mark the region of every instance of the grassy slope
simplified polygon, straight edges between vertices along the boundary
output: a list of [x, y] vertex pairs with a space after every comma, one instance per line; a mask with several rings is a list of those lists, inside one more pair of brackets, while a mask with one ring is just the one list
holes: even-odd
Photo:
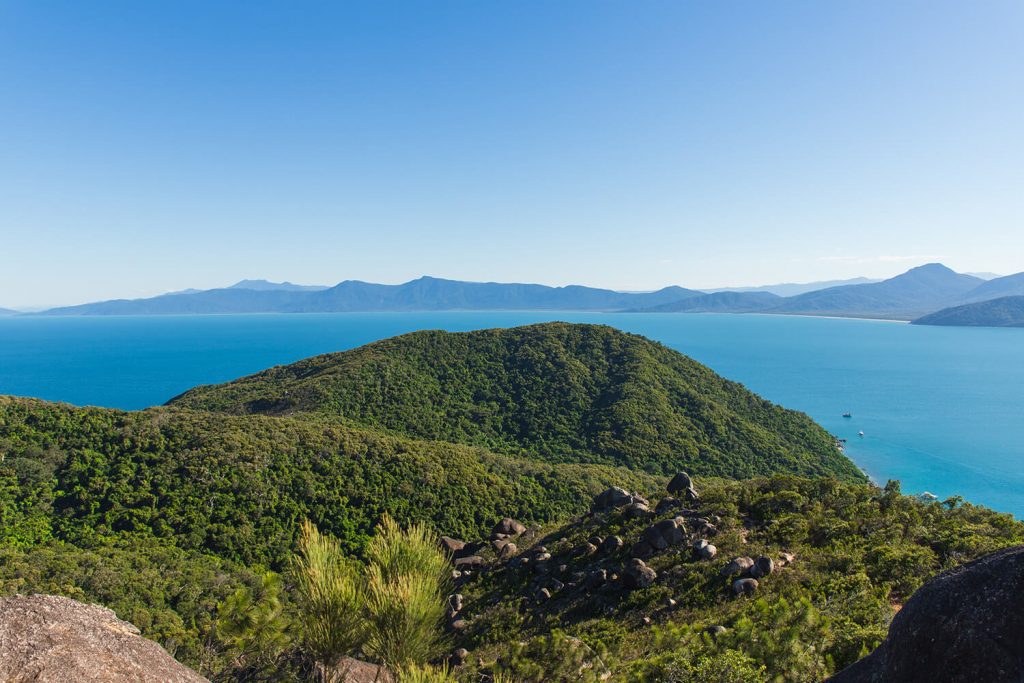
[[831, 475], [847, 481], [864, 481], [860, 471], [835, 449], [834, 440], [806, 415], [778, 407], [677, 352], [649, 340], [602, 326], [553, 323], [516, 328], [463, 333], [419, 332], [378, 342], [347, 352], [319, 356], [217, 386], [199, 387], [173, 400], [172, 405], [204, 410], [279, 415], [314, 414], [421, 438], [452, 441], [554, 462], [596, 462], [665, 474], [681, 469], [707, 475], [744, 477], [783, 472], [815, 476]]

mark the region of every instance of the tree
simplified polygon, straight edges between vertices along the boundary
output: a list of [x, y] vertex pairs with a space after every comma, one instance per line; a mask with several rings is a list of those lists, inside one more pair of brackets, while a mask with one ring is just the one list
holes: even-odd
[[312, 657], [321, 680], [328, 681], [342, 658], [356, 653], [366, 639], [366, 621], [364, 617], [365, 587], [357, 567], [342, 554], [337, 540], [321, 534], [308, 519], [301, 527], [298, 551], [293, 564], [296, 586], [300, 599], [300, 620], [303, 649]]
[[440, 652], [443, 640], [444, 603], [450, 581], [447, 577], [448, 558], [438, 547], [432, 533], [425, 525], [415, 524], [404, 530], [389, 516], [385, 514], [367, 548], [368, 569], [367, 598], [368, 623], [369, 631], [365, 647], [367, 654], [378, 659], [390, 669], [396, 671], [411, 665], [423, 665]]

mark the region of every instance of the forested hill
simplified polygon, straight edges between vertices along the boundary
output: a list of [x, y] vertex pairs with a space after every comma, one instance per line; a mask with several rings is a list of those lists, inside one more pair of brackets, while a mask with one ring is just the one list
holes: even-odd
[[187, 550], [208, 552], [232, 561], [281, 568], [291, 550], [298, 523], [307, 517], [340, 539], [348, 551], [358, 552], [381, 513], [387, 512], [405, 521], [423, 521], [448, 533], [470, 536], [483, 534], [494, 520], [510, 513], [535, 522], [559, 519], [586, 509], [594, 492], [612, 483], [634, 487], [647, 485], [651, 477], [606, 466], [540, 463], [453, 444], [422, 441], [305, 420], [275, 419], [259, 416], [229, 416], [161, 408], [138, 412], [75, 407], [36, 400], [0, 396], [0, 544], [28, 546], [54, 539], [86, 546], [125, 535], [168, 540]]
[[958, 326], [1019, 327], [1024, 327], [1024, 296], [1010, 296], [991, 300], [944, 309], [913, 321], [917, 325]]
[[837, 450], [834, 439], [806, 415], [776, 406], [683, 355], [653, 341], [603, 326], [550, 323], [517, 328], [458, 333], [436, 331], [416, 332], [344, 352], [315, 357], [221, 385], [196, 388], [171, 401], [173, 406], [237, 414], [314, 415], [427, 439], [441, 439], [554, 462], [586, 462], [620, 465], [665, 474], [681, 468], [703, 475], [742, 477], [778, 473], [833, 476], [849, 481], [864, 481], [861, 472]]

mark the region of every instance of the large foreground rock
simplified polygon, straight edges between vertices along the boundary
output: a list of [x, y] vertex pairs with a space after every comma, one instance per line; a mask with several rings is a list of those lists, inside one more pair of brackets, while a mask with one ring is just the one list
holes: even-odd
[[887, 638], [872, 654], [834, 676], [830, 683], [967, 683], [1016, 683], [1024, 680], [1024, 547], [1020, 546], [1003, 550], [937, 576], [916, 592], [892, 621]]
[[158, 644], [140, 636], [137, 627], [118, 619], [111, 610], [95, 605], [87, 605], [65, 597], [35, 595], [0, 598], [0, 681], [8, 683], [203, 683], [207, 680], [176, 661]]

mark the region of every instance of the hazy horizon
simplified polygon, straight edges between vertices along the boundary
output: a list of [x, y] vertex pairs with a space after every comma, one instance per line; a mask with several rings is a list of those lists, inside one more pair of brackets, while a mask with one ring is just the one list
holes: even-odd
[[259, 2], [244, 5], [13, 2], [0, 9], [0, 146], [0, 307], [32, 308], [224, 286], [244, 277], [327, 285], [346, 279], [398, 284], [426, 274], [458, 280], [587, 285], [625, 291], [648, 291], [672, 284], [701, 289], [886, 276], [929, 262], [942, 262], [959, 272], [1024, 272], [1023, 194], [1024, 89], [1017, 87], [1023, 56], [1024, 5], [1007, 1], [967, 5], [953, 2], [732, 4], [524, 3], [514, 7], [457, 3], [294, 6]]
[[[665, 284], [655, 288], [639, 290], [619, 289], [598, 284], [585, 286], [614, 291], [635, 293], [652, 292], [665, 288], [676, 286], [688, 289], [708, 292], [751, 289], [778, 288], [789, 286], [812, 285], [837, 286], [838, 283], [864, 283], [877, 282], [897, 276], [921, 265], [928, 265], [921, 263], [880, 278], [869, 278], [862, 276], [806, 282], [797, 282], [793, 281], [731, 285], [720, 287], [701, 287], [683, 282]], [[204, 288], [192, 287], [165, 291], [133, 297], [116, 296], [106, 300], [148, 298], [173, 294], [185, 294], [217, 289], [231, 288], [246, 282], [260, 282], [274, 284], [284, 284], [330, 288], [348, 280], [360, 280], [356, 278], [345, 278], [328, 282], [301, 282], [290, 280], [274, 280], [258, 277], [244, 277]], [[69, 302], [54, 304], [37, 304], [4, 306], [22, 312], [34, 312], [52, 308], [96, 302], [101, 300], [74, 300]], [[468, 282], [510, 284], [533, 284], [556, 287], [582, 284], [569, 282], [562, 283], [537, 282], [521, 280], [498, 281], [494, 280], [469, 280]], [[446, 280], [463, 281], [435, 274], [423, 274], [410, 278], [394, 282], [378, 282], [372, 284], [400, 285], [425, 277]], [[989, 272], [964, 273], [986, 280], [1004, 276]]]

